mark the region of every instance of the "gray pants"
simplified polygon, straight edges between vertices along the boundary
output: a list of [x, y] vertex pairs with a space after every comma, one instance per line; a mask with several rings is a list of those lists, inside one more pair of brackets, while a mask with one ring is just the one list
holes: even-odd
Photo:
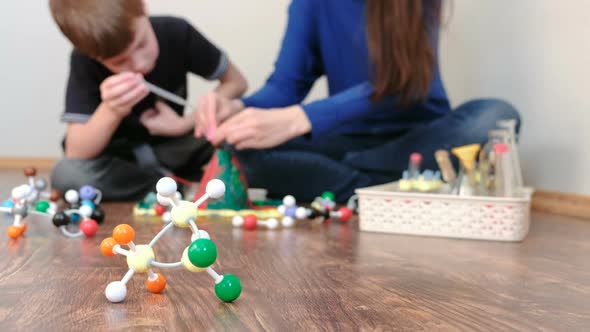
[[152, 146], [144, 145], [137, 147], [134, 152], [136, 157], [134, 162], [110, 155], [103, 155], [91, 160], [81, 160], [64, 158], [58, 161], [51, 174], [52, 187], [62, 192], [72, 189], [78, 189], [84, 185], [91, 185], [101, 190], [105, 200], [131, 200], [138, 199], [150, 191], [154, 191], [156, 182], [165, 174], [169, 172], [181, 177], [192, 180], [198, 180], [202, 174], [202, 168], [211, 158], [214, 148], [205, 140], [186, 135], [181, 137], [168, 140], [164, 143]]

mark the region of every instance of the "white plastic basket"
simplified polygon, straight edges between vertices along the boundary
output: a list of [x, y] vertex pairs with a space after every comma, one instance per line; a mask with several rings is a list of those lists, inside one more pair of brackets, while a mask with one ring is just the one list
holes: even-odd
[[359, 228], [363, 231], [470, 239], [505, 241], [522, 241], [528, 232], [530, 223], [530, 204], [533, 190], [526, 187], [521, 197], [510, 198], [473, 196], [465, 197], [451, 195], [396, 192], [396, 182], [382, 185], [358, 189], [356, 191], [358, 196]]

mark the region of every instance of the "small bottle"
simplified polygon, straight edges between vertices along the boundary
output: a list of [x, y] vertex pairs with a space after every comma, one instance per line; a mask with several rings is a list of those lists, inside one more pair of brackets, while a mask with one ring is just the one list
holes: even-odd
[[499, 143], [494, 146], [495, 158], [495, 173], [494, 177], [496, 196], [503, 197], [510, 197], [514, 196], [514, 184], [513, 163], [511, 159], [512, 155], [508, 145], [503, 143]]
[[410, 155], [410, 159], [408, 169], [409, 180], [413, 180], [417, 179], [420, 175], [420, 165], [422, 161], [422, 155], [419, 153], [415, 152]]
[[480, 176], [480, 182], [479, 186], [480, 194], [485, 195], [489, 193], [493, 194], [495, 193], [493, 176], [495, 172], [494, 170], [495, 164], [495, 156], [494, 147], [496, 144], [503, 143], [508, 144], [509, 134], [506, 130], [500, 129], [496, 129], [488, 131], [488, 140], [481, 150], [479, 156], [478, 165], [478, 169]]

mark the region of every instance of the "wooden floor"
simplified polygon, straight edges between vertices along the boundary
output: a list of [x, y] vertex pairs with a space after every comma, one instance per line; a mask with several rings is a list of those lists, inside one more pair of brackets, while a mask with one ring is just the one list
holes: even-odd
[[[482, 330], [491, 331], [520, 330], [590, 331], [590, 223], [534, 213], [531, 232], [522, 244], [514, 244], [360, 233], [355, 221], [351, 225], [303, 226], [291, 230], [250, 232], [232, 229], [229, 221], [200, 220], [199, 225], [208, 230], [219, 249], [218, 261], [214, 267], [219, 273], [232, 273], [241, 278], [244, 290], [240, 298], [232, 304], [221, 303], [215, 296], [213, 282], [207, 274], [189, 272], [181, 268], [161, 270], [169, 283], [163, 295], [150, 294], [145, 287], [145, 275], [135, 275], [130, 282], [127, 300], [118, 304], [109, 303], [104, 296], [104, 287], [110, 282], [122, 278], [127, 269], [123, 256], [103, 257], [97, 247], [118, 223], [129, 223], [137, 230], [136, 243], [146, 243], [163, 227], [159, 221], [133, 220], [130, 204], [110, 204], [106, 206], [107, 220], [93, 239], [66, 239], [47, 220], [32, 220], [25, 237], [15, 241], [3, 234], [9, 222], [4, 219], [0, 243], [0, 331], [165, 330], [356, 330], [459, 331]], [[177, 261], [190, 238], [188, 230], [174, 229], [154, 247], [159, 261]], [[3, 171], [0, 175], [0, 194], [7, 196], [12, 185], [23, 182], [20, 173]]]

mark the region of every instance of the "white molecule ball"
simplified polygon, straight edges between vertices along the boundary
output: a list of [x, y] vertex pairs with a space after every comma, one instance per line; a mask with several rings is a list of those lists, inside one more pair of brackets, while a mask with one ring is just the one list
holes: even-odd
[[292, 218], [287, 216], [282, 219], [282, 223], [283, 227], [288, 228], [293, 227], [295, 224], [295, 220]]
[[[209, 233], [203, 230], [199, 230], [198, 232], [199, 234], [199, 238], [202, 239], [210, 239], [210, 237]], [[191, 242], [195, 241], [197, 238], [196, 234], [192, 234], [191, 237]]]
[[79, 211], [78, 209], [80, 215], [85, 219], [89, 218], [92, 214], [93, 212], [93, 208], [87, 205], [82, 205], [81, 207], [80, 205]]
[[178, 190], [175, 194], [176, 199], [178, 200], [182, 200], [183, 198], [182, 192], [181, 194]]
[[163, 206], [169, 206], [170, 204], [169, 197], [167, 197], [163, 196], [158, 193], [156, 197], [159, 204]]
[[65, 197], [64, 195], [66, 202], [68, 202], [70, 204], [74, 204], [78, 202], [79, 198], [79, 195], [77, 191], [75, 190], [71, 189], [67, 191], [66, 190]]
[[279, 225], [279, 223], [277, 219], [271, 218], [266, 221], [266, 225], [268, 229], [276, 229]]
[[285, 205], [282, 205], [278, 206], [277, 210], [279, 214], [284, 215], [285, 215], [286, 211], [286, 207], [287, 208]]
[[296, 218], [299, 219], [304, 219], [308, 217], [308, 213], [306, 208], [302, 207], [300, 207], [296, 209], [295, 214]]
[[288, 195], [283, 198], [283, 204], [288, 207], [295, 206], [296, 202], [295, 197], [291, 195]]
[[171, 217], [171, 213], [168, 211], [166, 211], [162, 216], [162, 221], [165, 223], [170, 223], [172, 219]]
[[243, 225], [243, 221], [244, 221], [242, 216], [237, 215], [233, 217], [232, 221], [232, 225], [235, 227], [241, 227]]
[[105, 290], [105, 294], [108, 300], [115, 303], [123, 301], [125, 298], [127, 293], [127, 289], [125, 284], [123, 282], [119, 281], [115, 281], [110, 283], [109, 283]]
[[209, 196], [214, 199], [220, 198], [224, 195], [225, 191], [225, 185], [221, 180], [217, 179], [212, 179], [214, 180], [209, 181], [206, 187], [206, 191]]
[[175, 181], [171, 178], [169, 177], [163, 177], [157, 182], [156, 187], [157, 193], [165, 197], [170, 197], [177, 192], [177, 185]]
[[15, 199], [20, 200], [25, 198], [31, 191], [31, 189], [29, 185], [21, 185], [14, 188], [13, 189], [11, 193], [12, 197]]

